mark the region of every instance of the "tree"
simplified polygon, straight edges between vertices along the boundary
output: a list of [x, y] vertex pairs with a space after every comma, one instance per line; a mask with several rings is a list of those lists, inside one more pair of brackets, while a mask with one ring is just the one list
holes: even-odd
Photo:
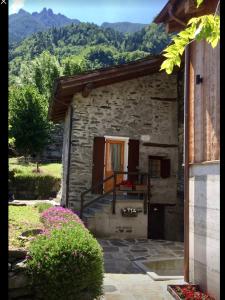
[[63, 73], [58, 60], [55, 56], [50, 54], [48, 51], [45, 51], [34, 60], [23, 65], [20, 75], [22, 84], [34, 84], [37, 88], [40, 94], [46, 96], [47, 103], [51, 95], [52, 90], [55, 79], [59, 77]]
[[[187, 24], [187, 27], [177, 35], [172, 38], [173, 43], [166, 48], [163, 52], [164, 52], [163, 56], [167, 57], [161, 66], [161, 70], [165, 69], [168, 74], [172, 73], [174, 66], [180, 67], [181, 61], [181, 57], [184, 51], [186, 46], [194, 40], [198, 41], [205, 40], [214, 48], [216, 47], [220, 39], [220, 16], [215, 13], [215, 14], [204, 15], [199, 17], [190, 19]], [[204, 0], [197, 0], [197, 9], [201, 5]], [[219, 7], [219, 0], [217, 7]]]
[[26, 157], [32, 155], [38, 156], [42, 151], [48, 139], [50, 127], [49, 121], [48, 123], [47, 118], [47, 108], [45, 104], [45, 100], [43, 96], [39, 94], [37, 90], [34, 86], [30, 85], [26, 85], [22, 87], [12, 87], [9, 92], [9, 109], [10, 131], [11, 135], [15, 138], [15, 147], [18, 152]]
[[68, 76], [78, 74], [87, 70], [88, 69], [87, 62], [83, 56], [78, 55], [76, 56], [70, 56], [62, 60], [62, 63], [63, 75]]

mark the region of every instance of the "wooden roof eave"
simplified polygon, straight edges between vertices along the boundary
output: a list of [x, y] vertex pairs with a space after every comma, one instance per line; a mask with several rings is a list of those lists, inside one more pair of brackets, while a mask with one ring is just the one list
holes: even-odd
[[160, 70], [159, 69], [160, 65], [156, 65], [155, 67], [150, 70], [146, 68], [147, 69], [139, 69], [135, 70], [133, 73], [122, 73], [113, 78], [109, 76], [103, 77], [98, 77], [91, 79], [88, 80], [84, 79], [83, 82], [76, 82], [64, 85], [61, 90], [60, 93], [61, 96], [66, 96], [74, 94], [78, 92], [80, 92], [84, 89], [86, 85], [90, 84], [95, 88], [115, 83], [132, 79], [138, 77], [147, 75], [155, 72]]
[[172, 14], [173, 14], [175, 18], [177, 18], [183, 22], [186, 23], [193, 17], [197, 17], [206, 14], [214, 13], [215, 10], [218, 2], [218, 0], [205, 0], [198, 9], [196, 6], [196, 4], [194, 0], [169, 0], [162, 10], [161, 11], [156, 17], [153, 21], [158, 24], [163, 22], [166, 26], [166, 31], [171, 33], [172, 32], [178, 32], [184, 28], [184, 27], [181, 23], [177, 22], [173, 18], [169, 12], [170, 12], [172, 6]]

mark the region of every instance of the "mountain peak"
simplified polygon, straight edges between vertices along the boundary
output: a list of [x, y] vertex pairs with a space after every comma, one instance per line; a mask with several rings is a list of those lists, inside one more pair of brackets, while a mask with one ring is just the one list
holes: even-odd
[[20, 9], [18, 12], [19, 15], [29, 15], [29, 12], [25, 11], [24, 9]]
[[41, 10], [40, 14], [51, 15], [53, 15], [54, 14], [52, 9], [48, 8], [50, 9], [48, 9], [44, 7], [42, 11]]

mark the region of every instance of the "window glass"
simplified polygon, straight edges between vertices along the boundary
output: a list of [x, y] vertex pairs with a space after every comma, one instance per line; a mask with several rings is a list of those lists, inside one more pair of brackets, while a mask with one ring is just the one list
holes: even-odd
[[121, 167], [121, 146], [123, 145], [119, 144], [112, 144], [110, 145], [111, 159], [111, 170], [116, 171], [120, 171]]
[[159, 159], [149, 159], [149, 169], [150, 177], [155, 178], [159, 178], [160, 176], [161, 160]]

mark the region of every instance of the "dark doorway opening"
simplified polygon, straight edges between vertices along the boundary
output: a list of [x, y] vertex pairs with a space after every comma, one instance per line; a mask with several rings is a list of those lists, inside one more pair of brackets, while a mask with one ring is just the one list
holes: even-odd
[[150, 206], [148, 212], [148, 238], [151, 239], [164, 239], [164, 205], [158, 204], [150, 204]]

